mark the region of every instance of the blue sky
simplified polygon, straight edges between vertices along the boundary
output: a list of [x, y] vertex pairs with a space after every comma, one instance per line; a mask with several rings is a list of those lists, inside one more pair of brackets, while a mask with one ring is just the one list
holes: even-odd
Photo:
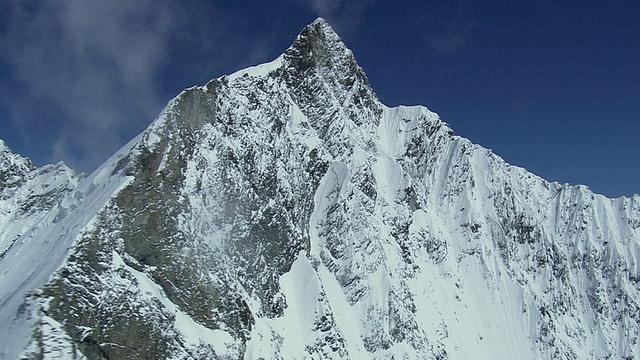
[[299, 31], [318, 16], [326, 18], [354, 53], [382, 102], [388, 105], [421, 104], [436, 112], [459, 134], [489, 148], [509, 162], [525, 168], [549, 180], [587, 185], [595, 191], [612, 197], [640, 193], [640, 27], [640, 3], [635, 1], [409, 1], [296, 0], [292, 1], [118, 0], [89, 2], [82, 0], [10, 0], [0, 3], [0, 136], [13, 150], [41, 164], [62, 160], [78, 171], [90, 172], [150, 123], [172, 97], [186, 87], [206, 83], [209, 79], [275, 58], [289, 46]]

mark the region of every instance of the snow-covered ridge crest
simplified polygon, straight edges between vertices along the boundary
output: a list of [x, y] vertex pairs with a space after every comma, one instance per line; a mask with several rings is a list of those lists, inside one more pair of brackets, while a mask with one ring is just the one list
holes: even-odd
[[244, 76], [266, 76], [271, 72], [278, 69], [283, 65], [282, 60], [282, 55], [269, 62], [250, 67], [245, 69], [239, 70], [229, 75], [225, 75], [228, 81], [233, 81]]
[[[317, 18], [314, 22], [309, 25], [299, 34], [294, 43], [285, 53], [295, 49], [302, 39], [308, 36], [314, 37], [314, 41], [318, 41], [323, 43], [327, 43], [329, 48], [333, 49], [333, 51], [346, 53], [353, 57], [352, 52], [343, 44], [341, 39], [323, 18]], [[265, 76], [274, 71], [280, 69], [284, 65], [284, 54], [277, 57], [272, 61], [260, 64], [239, 70], [231, 74], [223, 76], [228, 81], [233, 81], [245, 76]], [[317, 55], [312, 51], [308, 51], [307, 55], [312, 56]]]
[[26, 175], [29, 172], [35, 168], [33, 164], [29, 159], [13, 153], [7, 145], [0, 139], [0, 184], [3, 188], [7, 185], [10, 185]]

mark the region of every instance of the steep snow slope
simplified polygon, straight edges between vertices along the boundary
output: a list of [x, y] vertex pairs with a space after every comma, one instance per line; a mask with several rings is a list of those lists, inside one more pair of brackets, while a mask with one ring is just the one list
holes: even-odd
[[[19, 173], [23, 180], [15, 183], [22, 185], [10, 191], [13, 196], [4, 199], [8, 215], [0, 238], [4, 242], [9, 242], [0, 259], [0, 316], [4, 325], [0, 330], [0, 355], [9, 359], [17, 357], [31, 335], [36, 319], [30, 316], [31, 307], [35, 306], [40, 287], [50, 280], [51, 275], [58, 269], [69, 254], [77, 237], [91, 227], [96, 215], [128, 179], [114, 171], [115, 160], [131, 150], [130, 144], [114, 155], [112, 159], [86, 179], [80, 179], [62, 163], [53, 166], [49, 165], [36, 169], [28, 160], [12, 154], [4, 164], [19, 164], [23, 172], [14, 172], [13, 179], [17, 178], [15, 174]], [[43, 326], [47, 326], [47, 320], [39, 319]], [[12, 188], [4, 186], [3, 193]]]
[[59, 221], [64, 215], [65, 208], [60, 203], [77, 185], [78, 177], [62, 163], [37, 168], [27, 159], [15, 154], [0, 139], [0, 285], [0, 321], [3, 325], [0, 329], [0, 355], [5, 347], [13, 343], [12, 337], [29, 337], [29, 332], [20, 332], [10, 326], [20, 307], [28, 290], [44, 284], [55, 269], [61, 264], [63, 257], [56, 259], [50, 257], [51, 253], [56, 251], [57, 244], [49, 242], [47, 237], [50, 233], [49, 225]]
[[39, 222], [46, 211], [55, 206], [72, 189], [77, 185], [77, 176], [62, 163], [37, 168], [27, 159], [12, 153], [8, 147], [0, 139], [0, 257], [8, 251], [22, 232]]
[[[435, 114], [422, 107], [387, 108], [379, 102], [352, 54], [322, 18], [304, 29], [289, 50], [275, 60], [184, 91], [170, 103], [157, 121], [76, 188], [62, 203], [66, 215], [30, 241], [55, 255], [34, 281], [14, 276], [2, 278], [2, 287], [21, 288], [0, 314], [14, 317], [25, 293], [30, 296], [12, 326], [33, 334], [23, 356], [30, 358], [256, 358], [574, 359], [638, 357], [640, 197], [612, 199], [593, 194], [585, 187], [550, 183], [505, 162], [493, 153], [457, 136]], [[11, 359], [27, 346], [0, 329], [0, 343], [9, 344], [4, 356]], [[7, 257], [0, 260], [0, 266], [18, 266]]]

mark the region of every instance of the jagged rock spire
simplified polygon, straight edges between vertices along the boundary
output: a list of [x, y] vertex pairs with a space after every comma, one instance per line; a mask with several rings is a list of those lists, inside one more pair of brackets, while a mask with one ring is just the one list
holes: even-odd
[[292, 45], [283, 55], [285, 81], [289, 89], [293, 92], [292, 96], [305, 115], [310, 119], [322, 137], [327, 133], [329, 124], [335, 120], [334, 113], [339, 110], [333, 107], [340, 103], [341, 111], [356, 127], [365, 124], [371, 127], [377, 126], [381, 112], [378, 100], [364, 72], [357, 62], [352, 52], [346, 46], [338, 35], [324, 19], [319, 18], [304, 28]]
[[340, 37], [324, 19], [318, 18], [312, 23], [305, 27], [297, 37], [292, 46], [285, 52], [284, 57], [287, 64], [297, 70], [296, 75], [306, 74], [310, 71], [317, 71], [326, 78], [337, 77], [342, 90], [347, 90], [353, 85], [356, 79], [361, 80], [369, 88], [369, 82], [363, 70], [359, 67], [353, 54], [346, 46]]
[[0, 138], [0, 188], [11, 185], [17, 182], [19, 182], [25, 177], [27, 173], [35, 169], [34, 165], [29, 159], [13, 153], [7, 145]]
[[319, 66], [328, 66], [335, 65], [332, 60], [338, 58], [347, 56], [348, 60], [355, 62], [352, 54], [347, 48], [341, 39], [324, 19], [319, 18], [302, 30], [289, 50], [285, 53], [285, 57], [290, 60], [291, 64], [303, 71]]

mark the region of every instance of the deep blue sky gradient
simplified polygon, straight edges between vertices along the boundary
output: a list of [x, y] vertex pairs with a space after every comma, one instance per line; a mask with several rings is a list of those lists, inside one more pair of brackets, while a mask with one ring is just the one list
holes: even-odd
[[12, 0], [0, 7], [0, 101], [0, 136], [15, 150], [40, 164], [62, 160], [80, 171], [89, 172], [148, 125], [168, 100], [186, 87], [206, 83], [209, 79], [275, 58], [290, 45], [299, 31], [318, 16], [326, 18], [354, 53], [381, 101], [387, 105], [422, 104], [435, 111], [459, 134], [494, 151], [510, 163], [521, 166], [549, 180], [590, 186], [595, 192], [614, 197], [640, 192], [640, 1], [497, 1], [488, 3], [465, 1], [279, 1], [139, 1], [134, 6], [123, 0], [120, 7], [107, 9], [84, 6], [80, 0], [51, 1], [53, 8], [22, 0]]

